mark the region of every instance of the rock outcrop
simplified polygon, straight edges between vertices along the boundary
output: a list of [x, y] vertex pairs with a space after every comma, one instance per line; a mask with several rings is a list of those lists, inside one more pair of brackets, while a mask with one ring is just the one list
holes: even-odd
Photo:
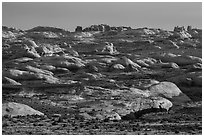
[[179, 65], [179, 66], [192, 65], [190, 64], [202, 63], [202, 59], [198, 57], [186, 55], [178, 55], [171, 53], [162, 53], [164, 54], [156, 55], [151, 56], [156, 59], [159, 59], [163, 62], [173, 62]]
[[44, 115], [43, 113], [33, 109], [33, 108], [30, 107], [26, 105], [14, 102], [10, 102], [6, 103], [3, 103], [2, 106], [2, 116], [7, 116], [5, 115], [13, 117], [20, 116], [35, 115]]
[[99, 25], [91, 25], [91, 26], [84, 29], [83, 30], [84, 32], [95, 31], [100, 31], [104, 32], [113, 31], [118, 31], [118, 32], [127, 30], [131, 30], [131, 27], [119, 26], [121, 27], [112, 27], [106, 24], [101, 24]]
[[82, 30], [83, 30], [81, 26], [77, 26], [77, 29], [76, 27], [75, 32], [82, 32]]
[[191, 101], [189, 97], [188, 98], [185, 94], [184, 95], [181, 91], [174, 83], [168, 82], [161, 82], [159, 83], [151, 86], [147, 89], [150, 91], [150, 95], [156, 96], [160, 96], [168, 99], [174, 103], [181, 104], [181, 103], [185, 103]]

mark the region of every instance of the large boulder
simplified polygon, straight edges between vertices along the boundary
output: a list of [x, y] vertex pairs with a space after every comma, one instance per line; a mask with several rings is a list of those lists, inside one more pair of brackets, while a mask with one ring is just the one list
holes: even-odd
[[165, 53], [163, 54], [159, 54], [161, 55], [155, 54], [157, 55], [152, 55], [153, 58], [158, 59], [159, 59], [163, 62], [173, 62], [179, 65], [179, 66], [192, 65], [190, 64], [202, 63], [202, 59], [198, 57], [186, 55], [187, 56], [183, 55], [178, 55], [170, 53]]
[[185, 103], [189, 101], [191, 101], [189, 97], [182, 93], [182, 92], [174, 83], [168, 82], [161, 82], [159, 83], [151, 86], [147, 89], [150, 91], [150, 95], [153, 96], [160, 96], [168, 99], [174, 103], [176, 104], [181, 103]]
[[6, 116], [7, 115], [12, 117], [19, 116], [35, 115], [44, 115], [43, 113], [33, 109], [33, 108], [30, 107], [24, 104], [17, 103], [13, 102], [9, 102], [7, 103], [3, 103], [2, 106], [2, 116]]
[[3, 70], [3, 77], [7, 77], [12, 79], [15, 80], [23, 81], [32, 80], [43, 80], [48, 83], [59, 83], [59, 79], [54, 77], [51, 75], [49, 75], [41, 73], [37, 73], [26, 71], [24, 71], [16, 69], [11, 69], [7, 70]]
[[86, 87], [82, 95], [80, 96], [84, 99], [83, 103], [78, 104], [80, 115], [84, 117], [86, 119], [96, 119], [94, 118], [103, 119], [115, 120], [126, 119], [134, 119], [139, 117], [145, 114], [155, 112], [163, 111], [167, 111], [174, 105], [169, 100], [162, 97], [156, 96], [150, 96], [145, 93], [146, 91], [141, 90], [137, 89], [125, 90], [118, 90], [120, 89], [113, 90], [105, 88], [97, 87]]

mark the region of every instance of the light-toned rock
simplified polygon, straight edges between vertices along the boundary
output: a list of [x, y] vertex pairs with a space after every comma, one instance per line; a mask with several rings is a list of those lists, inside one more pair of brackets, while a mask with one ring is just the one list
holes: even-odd
[[24, 104], [17, 103], [13, 102], [9, 102], [7, 103], [3, 103], [2, 106], [2, 116], [8, 115], [12, 117], [19, 116], [35, 115], [44, 115], [43, 113], [33, 109], [33, 108], [30, 107]]
[[53, 73], [47, 70], [40, 69], [32, 66], [30, 66], [29, 65], [25, 67], [27, 70], [28, 71], [36, 73], [39, 73], [47, 75], [53, 75]]
[[120, 71], [121, 72], [125, 70], [125, 67], [123, 65], [119, 64], [113, 64], [115, 65], [111, 65], [111, 68], [110, 66], [109, 71], [113, 72], [117, 72]]
[[136, 63], [142, 67], [149, 67], [149, 63], [148, 65], [144, 60], [136, 60]]
[[158, 64], [157, 64], [159, 67], [164, 68], [170, 68], [179, 69], [180, 68], [176, 63], [170, 62], [165, 63], [161, 62]]
[[22, 80], [20, 81], [28, 80], [45, 80], [45, 82], [52, 83], [59, 83], [59, 79], [54, 77], [53, 76], [40, 73], [29, 72], [27, 71], [23, 71], [15, 69], [8, 69], [10, 70], [6, 71], [4, 69], [3, 74], [4, 77], [8, 77], [15, 80]]
[[13, 85], [20, 85], [22, 84], [14, 80], [7, 77], [3, 77], [2, 81], [4, 82], [2, 83], [6, 83], [7, 85], [7, 83]]
[[26, 71], [23, 71], [15, 69], [10, 69], [7, 71], [3, 71], [3, 76], [8, 77], [15, 80], [23, 80], [36, 79], [36, 77], [34, 73]]
[[52, 65], [48, 65], [44, 64], [46, 65], [40, 65], [39, 68], [50, 71], [54, 71], [56, 68], [56, 67]]
[[29, 39], [24, 42], [30, 47], [35, 47], [33, 48], [40, 47], [34, 42], [36, 41], [30, 40]]
[[164, 53], [159, 55], [157, 54], [152, 56], [153, 58], [158, 59], [159, 59], [163, 62], [173, 62], [179, 65], [179, 66], [192, 65], [190, 64], [202, 63], [202, 59], [198, 57], [192, 56], [187, 55], [187, 56], [178, 55], [170, 53]]
[[24, 57], [16, 59], [13, 60], [20, 63], [23, 63], [28, 62], [34, 60], [32, 58]]
[[113, 54], [117, 53], [117, 51], [113, 44], [114, 43], [105, 42], [105, 45], [103, 49], [102, 48], [102, 52]]
[[100, 99], [100, 101], [96, 101], [88, 105], [88, 108], [85, 102], [84, 105], [84, 109], [82, 103], [80, 106], [80, 111], [82, 111], [82, 113], [87, 113], [91, 115], [91, 117], [100, 117], [100, 119], [118, 120], [127, 118], [130, 119], [134, 119], [139, 117], [145, 114], [154, 112], [163, 111], [167, 111], [174, 105], [169, 100], [159, 96], [149, 96], [149, 91], [146, 91], [134, 88], [121, 90], [115, 89], [117, 90], [98, 87], [86, 87], [82, 95], [87, 102], [86, 98], [89, 97], [89, 99]]
[[166, 98], [170, 100], [174, 103], [185, 103], [191, 100], [190, 99], [189, 97], [188, 97], [184, 94], [182, 92], [174, 83], [168, 82], [161, 82], [158, 84], [156, 84], [149, 87], [148, 90], [150, 91], [150, 95], [153, 96], [160, 96]]
[[141, 66], [131, 60], [125, 56], [122, 57], [112, 63], [115, 64], [120, 64], [124, 66], [125, 67], [125, 71], [139, 71], [141, 68]]
[[113, 120], [121, 120], [121, 116], [117, 113], [113, 113], [115, 114], [108, 115], [108, 117], [107, 118], [112, 121]]
[[142, 97], [149, 97], [150, 95], [149, 91], [145, 90], [141, 90], [136, 88], [130, 88], [130, 92], [131, 90], [133, 94], [136, 94]]

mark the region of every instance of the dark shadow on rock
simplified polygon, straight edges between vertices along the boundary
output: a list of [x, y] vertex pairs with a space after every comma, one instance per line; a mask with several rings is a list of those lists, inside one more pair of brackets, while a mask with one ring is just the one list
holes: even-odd
[[149, 108], [151, 109], [146, 109], [136, 112], [131, 112], [131, 113], [121, 117], [122, 120], [130, 120], [137, 119], [141, 117], [146, 114], [156, 112], [154, 113], [159, 112], [164, 112], [168, 110], [160, 108], [159, 109], [157, 108]]

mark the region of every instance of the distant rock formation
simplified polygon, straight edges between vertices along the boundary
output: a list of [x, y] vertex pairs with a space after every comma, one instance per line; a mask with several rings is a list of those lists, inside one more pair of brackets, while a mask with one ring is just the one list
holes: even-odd
[[181, 27], [177, 26], [175, 27], [174, 28], [175, 33], [176, 32], [180, 32], [185, 31], [185, 30], [184, 26]]
[[188, 26], [187, 29], [187, 31], [192, 31], [192, 26]]
[[118, 53], [117, 52], [117, 51], [113, 44], [114, 43], [105, 42], [106, 45], [104, 47], [102, 51], [102, 52], [106, 52], [112, 54]]
[[76, 27], [75, 32], [82, 32], [82, 30], [83, 30], [81, 26], [77, 26], [77, 29]]
[[68, 32], [65, 30], [60, 28], [52, 27], [36, 26], [38, 27], [35, 27], [31, 29], [27, 30], [27, 32], [35, 32], [33, 31], [40, 32], [44, 32], [48, 31], [53, 32]]
[[175, 28], [174, 26], [174, 34], [169, 37], [171, 39], [176, 39], [174, 38], [181, 39], [188, 39], [192, 37], [191, 34], [190, 34], [185, 30], [184, 26], [180, 27], [176, 26]]
[[91, 25], [91, 26], [84, 29], [83, 28], [83, 32], [96, 31], [108, 32], [109, 31], [120, 31], [118, 32], [126, 30], [131, 30], [131, 27], [126, 27], [122, 26], [118, 27], [113, 27], [112, 25], [112, 27], [106, 24], [102, 24], [98, 25]]

